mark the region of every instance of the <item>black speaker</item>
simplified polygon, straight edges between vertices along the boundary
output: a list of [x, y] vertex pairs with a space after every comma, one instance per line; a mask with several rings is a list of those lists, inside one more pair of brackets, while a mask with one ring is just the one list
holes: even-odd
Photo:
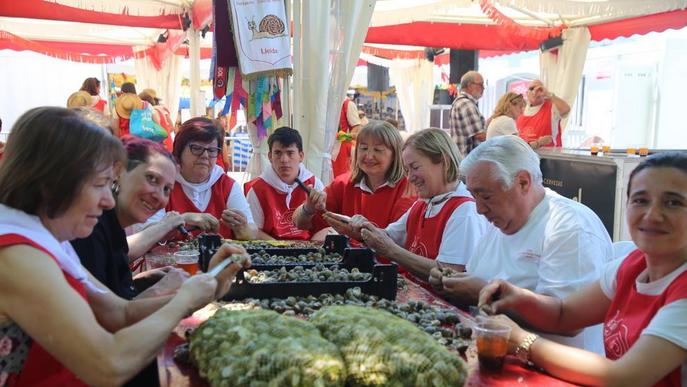
[[450, 73], [449, 82], [456, 84], [460, 83], [460, 78], [467, 72], [473, 70], [478, 72], [478, 64], [479, 50], [464, 50], [450, 49]]
[[368, 62], [367, 67], [367, 87], [368, 91], [377, 92], [381, 92], [389, 90], [389, 73], [387, 67], [379, 66]]

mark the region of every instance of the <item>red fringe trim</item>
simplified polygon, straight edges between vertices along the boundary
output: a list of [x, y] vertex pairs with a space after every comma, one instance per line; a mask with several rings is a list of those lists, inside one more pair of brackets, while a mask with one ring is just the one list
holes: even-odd
[[549, 38], [560, 36], [565, 27], [564, 25], [552, 28], [530, 27], [520, 25], [497, 9], [490, 0], [480, 0], [480, 6], [484, 14], [497, 24], [509, 30], [509, 32], [515, 35], [526, 37], [543, 41]]
[[44, 45], [33, 41], [22, 38], [4, 30], [0, 30], [0, 42], [6, 42], [28, 50], [36, 52], [52, 57], [76, 62], [96, 64], [110, 63], [114, 63], [116, 59], [129, 59], [124, 57], [119, 57], [107, 55], [98, 55], [82, 54], [50, 47]]

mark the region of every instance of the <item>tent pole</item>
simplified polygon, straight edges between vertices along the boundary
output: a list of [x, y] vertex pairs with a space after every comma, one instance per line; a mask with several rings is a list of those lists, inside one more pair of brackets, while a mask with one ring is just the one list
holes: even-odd
[[205, 116], [205, 103], [201, 100], [200, 85], [200, 32], [192, 27], [187, 30], [187, 35], [189, 42], [190, 74], [190, 108], [192, 117]]

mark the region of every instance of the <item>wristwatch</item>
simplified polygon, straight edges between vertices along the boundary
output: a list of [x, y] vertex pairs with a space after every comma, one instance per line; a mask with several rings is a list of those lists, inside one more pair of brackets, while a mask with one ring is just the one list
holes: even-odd
[[515, 356], [521, 361], [525, 364], [530, 363], [530, 347], [539, 337], [537, 334], [529, 333], [525, 338], [518, 346], [515, 350]]

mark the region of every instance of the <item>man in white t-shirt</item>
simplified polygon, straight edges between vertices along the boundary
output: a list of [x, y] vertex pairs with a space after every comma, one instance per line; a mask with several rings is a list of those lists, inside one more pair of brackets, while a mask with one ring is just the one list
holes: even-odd
[[[454, 278], [440, 278], [435, 272], [432, 280], [450, 300], [463, 305], [476, 303], [479, 291], [489, 280], [502, 279], [538, 293], [562, 298], [600, 278], [604, 266], [613, 256], [611, 240], [599, 217], [584, 205], [561, 196], [543, 186], [539, 157], [524, 140], [515, 136], [501, 136], [490, 139], [473, 150], [461, 164], [462, 173], [467, 177], [467, 187], [476, 200], [477, 211], [499, 229], [487, 234], [479, 243], [475, 253], [468, 259], [465, 272]], [[592, 327], [572, 338], [548, 336], [559, 342], [600, 352], [603, 347], [600, 327]]]

